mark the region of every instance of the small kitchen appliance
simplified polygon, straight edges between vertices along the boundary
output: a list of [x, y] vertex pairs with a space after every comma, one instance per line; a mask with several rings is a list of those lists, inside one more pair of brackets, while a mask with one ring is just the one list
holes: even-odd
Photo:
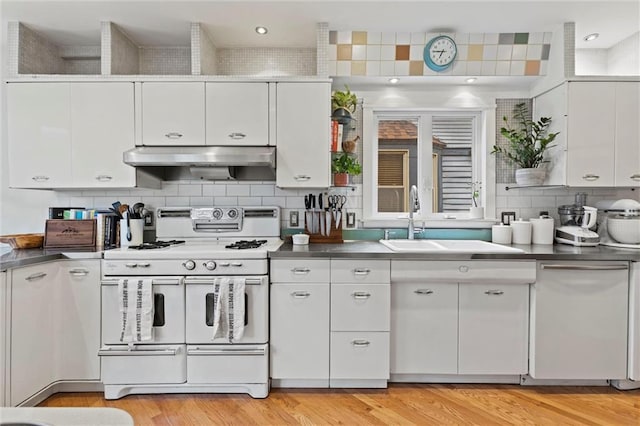
[[629, 199], [621, 199], [619, 200], [605, 200], [601, 201], [596, 204], [600, 212], [598, 224], [598, 231], [601, 237], [601, 243], [599, 244], [621, 248], [640, 249], [640, 202]]
[[[575, 246], [596, 246], [600, 243], [600, 238], [598, 234], [590, 229], [596, 225], [597, 221], [597, 209], [593, 207], [583, 206], [582, 209], [582, 217], [579, 225], [567, 225], [563, 224], [555, 230], [555, 241], [559, 243], [567, 244]], [[574, 216], [571, 220], [575, 220]]]

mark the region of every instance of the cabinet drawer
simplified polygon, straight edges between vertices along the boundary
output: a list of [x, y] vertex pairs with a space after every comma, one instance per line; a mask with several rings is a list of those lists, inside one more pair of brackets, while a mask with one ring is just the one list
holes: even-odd
[[133, 351], [129, 351], [126, 345], [104, 346], [99, 352], [102, 362], [102, 381], [105, 385], [116, 384], [177, 384], [186, 382], [186, 351], [184, 345], [159, 346], [155, 345], [140, 345]]
[[309, 282], [324, 283], [329, 282], [330, 276], [329, 270], [330, 264], [328, 259], [279, 259], [271, 261], [271, 281], [279, 283], [298, 283]]
[[331, 332], [331, 354], [330, 379], [389, 379], [389, 332]]
[[380, 283], [384, 284], [390, 282], [390, 261], [386, 260], [368, 260], [351, 259], [347, 260], [331, 260], [331, 279], [332, 283]]
[[529, 261], [441, 261], [435, 262], [397, 261], [393, 260], [391, 264], [391, 278], [394, 283], [409, 282], [416, 282], [425, 283], [429, 282], [442, 283], [446, 282], [457, 283], [520, 284], [529, 284], [535, 282], [536, 276], [536, 263]]
[[332, 284], [331, 289], [331, 331], [389, 331], [390, 327], [390, 284], [381, 285], [365, 284]]
[[268, 357], [268, 345], [219, 345], [187, 346], [187, 377], [188, 383], [199, 384], [213, 384], [252, 383], [267, 383], [269, 366]]

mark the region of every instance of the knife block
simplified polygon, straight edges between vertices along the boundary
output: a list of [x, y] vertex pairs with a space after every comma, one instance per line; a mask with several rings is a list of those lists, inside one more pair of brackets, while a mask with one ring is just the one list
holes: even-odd
[[[310, 235], [309, 243], [343, 243], [344, 241], [342, 235], [342, 223], [344, 219], [345, 212], [343, 210], [342, 216], [337, 228], [336, 227], [332, 217], [331, 229], [328, 235], [324, 235], [319, 232], [313, 233], [310, 229], [310, 224], [306, 220], [306, 214], [305, 217], [305, 232]], [[325, 221], [327, 217], [324, 215], [332, 214], [332, 212], [324, 211], [313, 212], [316, 218], [318, 215], [320, 220]]]

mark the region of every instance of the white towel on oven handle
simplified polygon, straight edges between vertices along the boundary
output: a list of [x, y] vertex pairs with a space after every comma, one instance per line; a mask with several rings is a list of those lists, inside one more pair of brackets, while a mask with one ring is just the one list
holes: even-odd
[[215, 278], [214, 283], [213, 335], [212, 339], [222, 338], [231, 343], [241, 339], [244, 333], [245, 301], [245, 280], [242, 278]]
[[121, 332], [120, 341], [126, 343], [149, 341], [153, 339], [153, 319], [154, 315], [152, 279], [129, 279], [125, 278], [118, 281], [118, 293], [120, 309], [121, 327]]

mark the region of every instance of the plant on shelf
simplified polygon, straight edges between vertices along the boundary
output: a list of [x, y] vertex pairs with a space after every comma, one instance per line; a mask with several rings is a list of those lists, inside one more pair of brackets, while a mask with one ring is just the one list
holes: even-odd
[[358, 175], [362, 172], [362, 168], [356, 157], [343, 152], [332, 159], [332, 166], [331, 166], [334, 179], [334, 186], [344, 186], [348, 185], [349, 179], [349, 175]]
[[510, 141], [508, 146], [493, 145], [492, 154], [499, 153], [503, 154], [508, 161], [520, 167], [516, 171], [516, 182], [520, 185], [539, 185], [544, 182], [546, 171], [542, 166], [548, 161], [543, 157], [546, 150], [553, 147], [552, 143], [560, 132], [548, 133], [548, 129], [552, 119], [548, 117], [542, 117], [538, 120], [534, 121], [528, 118], [528, 109], [526, 103], [518, 103], [513, 109], [513, 117], [518, 123], [518, 128], [511, 128], [508, 123], [508, 117], [503, 117], [506, 126], [500, 129], [500, 134]]
[[352, 117], [352, 115], [355, 111], [357, 103], [357, 98], [355, 94], [350, 91], [349, 87], [345, 85], [345, 91], [333, 91], [331, 97], [331, 102], [332, 118], [342, 124], [347, 124]]

